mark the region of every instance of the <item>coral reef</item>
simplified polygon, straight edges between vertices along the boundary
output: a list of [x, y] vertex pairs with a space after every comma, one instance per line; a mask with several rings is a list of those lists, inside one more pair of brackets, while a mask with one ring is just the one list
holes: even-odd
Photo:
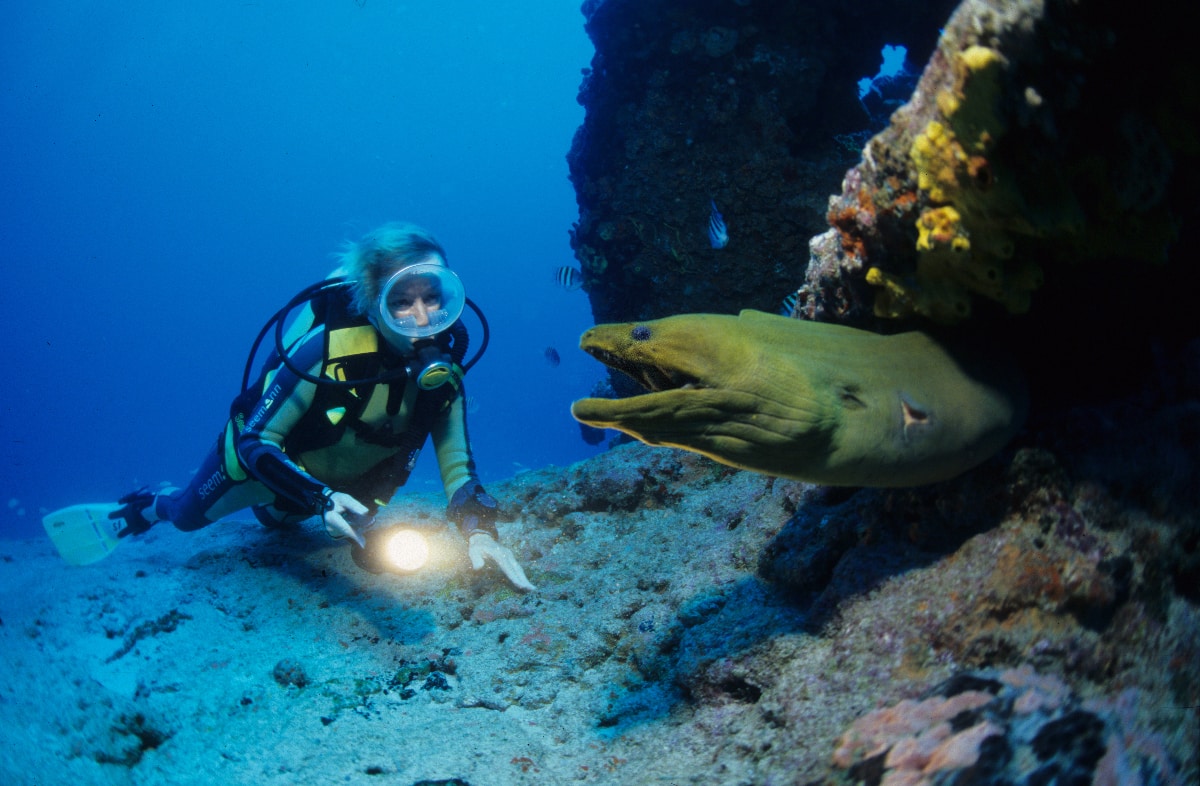
[[[983, 335], [1022, 359], [1040, 406], [1121, 395], [1156, 370], [1156, 354], [1178, 352], [1198, 332], [1190, 314], [1194, 293], [1183, 249], [1196, 242], [1200, 199], [1190, 186], [1200, 175], [1200, 139], [1192, 118], [1200, 116], [1199, 65], [1185, 58], [1189, 26], [1162, 0], [1144, 6], [1047, 0], [967, 0], [945, 21], [951, 8], [938, 4], [739, 3], [705, 4], [608, 0], [584, 5], [597, 54], [579, 92], [587, 114], [568, 155], [581, 216], [571, 235], [597, 322], [633, 321], [686, 312], [731, 313], [746, 307], [824, 321], [837, 321], [882, 332], [942, 326]], [[875, 69], [880, 44], [907, 43], [910, 62], [926, 64], [913, 95], [863, 147], [864, 108], [854, 97], [854, 80]], [[724, 249], [710, 249], [703, 229], [711, 198], [726, 218], [731, 240]], [[825, 206], [815, 196], [835, 191], [836, 174], [858, 157]], [[633, 391], [618, 374], [612, 384], [620, 395]]]
[[1129, 708], [1137, 699], [1132, 693], [1113, 703], [1080, 701], [1060, 679], [1025, 668], [958, 674], [935, 688], [923, 700], [909, 700], [860, 716], [839, 739], [832, 762], [855, 779], [890, 786], [964, 782], [985, 783], [1181, 783], [1175, 763], [1163, 754], [1162, 740], [1154, 735], [1144, 736], [1126, 727]]
[[[1200, 142], [1191, 119], [1200, 111], [1200, 95], [1192, 88], [1198, 67], [1180, 58], [1183, 32], [1164, 18], [1154, 25], [1139, 25], [1146, 8], [1090, 3], [966, 0], [947, 23], [913, 97], [865, 147], [861, 162], [846, 174], [841, 194], [830, 201], [828, 231], [811, 242], [812, 257], [798, 310], [809, 318], [869, 321], [869, 313], [888, 319], [919, 317], [945, 324], [960, 322], [986, 303], [1012, 315], [1028, 312], [1034, 299], [1047, 301], [1046, 310], [1069, 309], [1077, 320], [1094, 310], [1088, 280], [1119, 281], [1150, 297], [1161, 291], [1163, 279], [1182, 275], [1169, 253], [1198, 204], [1192, 188]], [[1145, 79], [1140, 63], [1154, 63], [1155, 78]]]
[[[825, 201], [861, 146], [851, 140], [879, 127], [858, 99], [856, 81], [877, 71], [882, 45], [904, 43], [919, 63], [932, 51], [936, 30], [953, 7], [949, 0], [931, 2], [866, 0], [849, 6], [835, 0], [703, 3], [680, 0], [594, 0], [585, 4], [586, 28], [597, 50], [578, 93], [587, 114], [568, 156], [580, 214], [571, 236], [597, 322], [628, 321], [691, 312], [735, 313], [746, 306], [772, 312], [801, 277], [808, 257], [806, 239], [825, 228]], [[729, 245], [714, 251], [705, 232], [712, 200], [728, 223]]]

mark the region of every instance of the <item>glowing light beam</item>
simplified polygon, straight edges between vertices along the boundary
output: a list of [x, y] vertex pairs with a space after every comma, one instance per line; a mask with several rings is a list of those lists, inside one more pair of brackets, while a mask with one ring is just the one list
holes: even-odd
[[416, 571], [423, 567], [428, 560], [430, 552], [429, 547], [424, 537], [415, 530], [403, 529], [396, 532], [389, 537], [384, 548], [384, 553], [390, 566], [396, 570], [406, 572]]

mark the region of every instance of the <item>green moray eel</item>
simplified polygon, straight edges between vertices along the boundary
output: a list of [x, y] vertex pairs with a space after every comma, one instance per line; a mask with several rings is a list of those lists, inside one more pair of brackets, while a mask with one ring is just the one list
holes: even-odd
[[737, 315], [687, 314], [648, 322], [598, 325], [582, 335], [580, 347], [607, 365], [628, 374], [652, 392], [623, 399], [586, 398], [573, 403], [574, 418], [591, 426], [618, 429], [648, 444], [684, 448], [737, 468], [827, 485], [895, 487], [921, 485], [951, 478], [981, 463], [1003, 447], [1022, 425], [1028, 402], [1024, 378], [1012, 364], [984, 353], [962, 351], [919, 331], [885, 336], [844, 326], [809, 322], [748, 310]]

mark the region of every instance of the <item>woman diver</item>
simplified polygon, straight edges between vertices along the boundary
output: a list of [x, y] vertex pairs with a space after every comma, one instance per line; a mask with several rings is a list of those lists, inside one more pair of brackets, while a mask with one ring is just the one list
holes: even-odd
[[[459, 318], [468, 301], [460, 280], [447, 266], [443, 247], [427, 232], [410, 224], [388, 223], [343, 249], [340, 268], [331, 278], [301, 293], [265, 326], [248, 361], [241, 394], [232, 402], [230, 420], [188, 487], [152, 493], [143, 489], [123, 497], [110, 517], [119, 538], [144, 532], [159, 521], [171, 521], [178, 529], [192, 532], [247, 506], [265, 526], [278, 527], [320, 515], [330, 536], [355, 540], [354, 560], [367, 569], [377, 570], [370, 546], [347, 519], [370, 516], [404, 485], [427, 438], [431, 435], [448, 504], [447, 518], [457, 523], [468, 542], [468, 554], [476, 570], [490, 559], [518, 589], [533, 589], [510, 549], [499, 544], [495, 524], [498, 506], [477, 478], [466, 427], [462, 375], [481, 354], [464, 364], [468, 333]], [[272, 328], [276, 344], [255, 384], [247, 385], [258, 345]], [[302, 307], [302, 311], [284, 335], [284, 319]]]

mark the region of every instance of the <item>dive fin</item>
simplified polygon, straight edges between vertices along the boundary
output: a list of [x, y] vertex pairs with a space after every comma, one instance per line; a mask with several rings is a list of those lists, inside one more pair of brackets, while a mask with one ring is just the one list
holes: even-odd
[[101, 560], [117, 548], [120, 542], [119, 534], [126, 524], [122, 518], [109, 519], [109, 515], [125, 506], [117, 503], [100, 503], [70, 506], [53, 512], [43, 518], [44, 527], [62, 558], [71, 565], [86, 565]]

